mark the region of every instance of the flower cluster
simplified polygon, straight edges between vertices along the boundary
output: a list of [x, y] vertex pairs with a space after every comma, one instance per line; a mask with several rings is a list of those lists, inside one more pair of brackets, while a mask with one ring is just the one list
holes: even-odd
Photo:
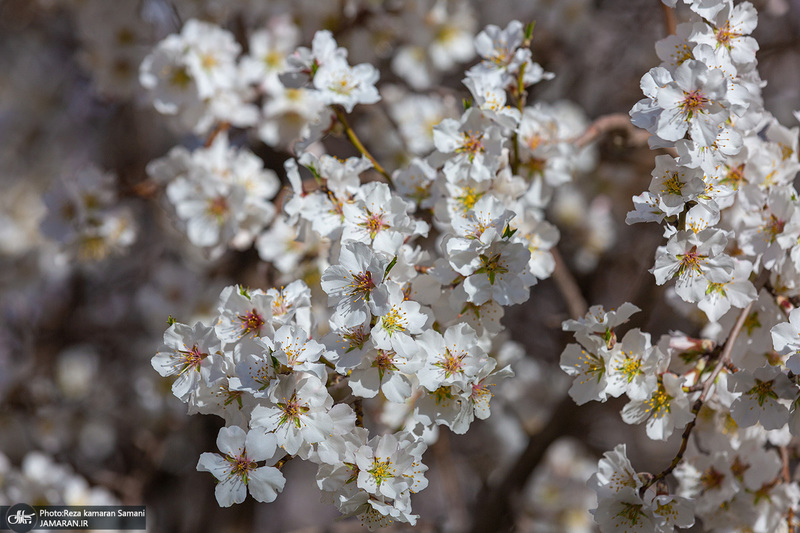
[[[638, 309], [627, 303], [611, 314], [597, 306], [582, 320], [563, 323], [580, 344], [569, 345], [562, 355], [561, 367], [576, 378], [569, 392], [578, 404], [626, 394], [630, 400], [620, 413], [626, 423], [646, 423], [649, 438], [665, 440], [677, 429], [684, 428], [681, 448], [670, 467], [658, 474], [634, 472], [623, 445], [606, 454], [592, 483], [599, 496], [595, 517], [603, 531], [667, 531], [692, 525], [695, 515], [715, 530], [749, 528], [753, 531], [775, 531], [789, 523], [800, 498], [800, 486], [781, 472], [782, 460], [771, 446], [785, 446], [798, 431], [796, 409], [800, 391], [793, 369], [799, 316], [790, 301], [797, 293], [798, 196], [792, 182], [798, 170], [797, 129], [784, 128], [764, 109], [755, 53], [759, 46], [750, 35], [756, 25], [756, 9], [748, 2], [687, 0], [693, 17], [655, 47], [662, 64], [650, 70], [640, 81], [645, 96], [630, 112], [632, 123], [650, 133], [649, 145], [666, 153], [656, 156], [649, 189], [633, 199], [635, 210], [628, 213], [627, 223], [655, 222], [663, 225], [666, 244], [658, 248], [651, 271], [659, 285], [675, 280], [670, 290], [685, 309], [696, 305], [708, 319], [700, 340], [672, 331], [652, 347], [649, 336], [633, 328], [618, 343], [614, 329]], [[673, 473], [680, 486], [671, 492], [664, 479]]]
[[[458, 118], [441, 117], [432, 126], [429, 150], [389, 173], [366, 151], [345, 116], [357, 106], [378, 102], [377, 70], [369, 64], [351, 65], [329, 31], [316, 32], [310, 47], [287, 52], [295, 37], [292, 31], [260, 33], [249, 49], [251, 54], [287, 53], [279, 68], [262, 73], [245, 56], [238, 65], [261, 73], [260, 91], [295, 91], [315, 104], [304, 107], [308, 128], [279, 129], [282, 145], [294, 145], [297, 155], [284, 162], [288, 185], [278, 214], [267, 200], [276, 192], [276, 179], [247, 150], [230, 148], [228, 133], [215, 128], [209, 146], [190, 152], [180, 146], [147, 167], [151, 177], [161, 183], [195, 246], [248, 248], [254, 239], [260, 255], [292, 282], [278, 291], [229, 286], [220, 293], [216, 320], [191, 326], [174, 321], [164, 335], [164, 344], [151, 363], [162, 376], [174, 376], [173, 393], [195, 412], [218, 415], [227, 421], [217, 440], [222, 455], [205, 453], [197, 466], [218, 478], [217, 498], [222, 507], [241, 502], [248, 492], [259, 501], [273, 501], [284, 487], [281, 465], [296, 457], [318, 464], [317, 484], [326, 496], [344, 515], [359, 515], [370, 528], [396, 521], [415, 523], [409, 495], [426, 487], [422, 455], [441, 424], [461, 435], [475, 419], [489, 418], [493, 385], [513, 374], [509, 366], [498, 364], [504, 307], [527, 301], [532, 284], [551, 275], [556, 264], [550, 250], [560, 238], [556, 227], [545, 220], [545, 210], [555, 187], [571, 180], [578, 151], [568, 140], [580, 132], [543, 103], [526, 108], [524, 87], [553, 77], [530, 59], [531, 28], [514, 21], [504, 29], [491, 25], [474, 38], [480, 60], [463, 81], [473, 98]], [[150, 57], [152, 62], [177, 40], [181, 42], [180, 70], [192, 95], [202, 95], [205, 113], [217, 108], [214, 99], [225, 99], [224, 67], [233, 69], [235, 50], [216, 28], [205, 43], [194, 42], [188, 22], [181, 34], [168, 37]], [[342, 159], [320, 152], [320, 140], [338, 127], [363, 155]], [[319, 258], [312, 264], [325, 299], [320, 303], [314, 287], [297, 278], [297, 266], [309, 256]], [[376, 399], [377, 422], [395, 430], [373, 437], [365, 424], [362, 401]], [[172, 94], [158, 91], [170, 81], [144, 61], [141, 80], [160, 99]], [[205, 71], [197, 70], [192, 54], [214, 54]], [[243, 125], [216, 114], [215, 119], [239, 127]], [[148, 80], [151, 72], [161, 75], [157, 84]], [[155, 102], [163, 113], [164, 99]]]
[[[662, 0], [668, 36], [654, 45], [659, 64], [643, 76], [639, 66], [652, 60], [651, 31], [621, 32], [634, 20], [657, 33], [662, 27], [636, 3], [571, 0], [540, 2], [458, 0], [257, 2], [232, 0], [34, 0], [4, 12], [1, 157], [12, 180], [0, 201], [3, 294], [0, 330], [0, 395], [11, 408], [0, 415], [8, 458], [24, 457], [12, 448], [45, 450], [127, 501], [142, 500], [155, 479], [194, 469], [207, 473], [183, 478], [198, 490], [213, 489], [221, 508], [252, 500], [270, 503], [278, 521], [287, 519], [301, 461], [313, 470], [323, 504], [374, 528], [426, 520], [439, 495], [413, 496], [435, 479], [448, 498], [433, 528], [452, 530], [591, 530], [665, 532], [692, 527], [716, 531], [793, 532], [800, 503], [796, 468], [800, 438], [800, 208], [794, 181], [800, 166], [798, 129], [779, 124], [760, 76], [757, 39], [780, 57], [782, 47], [759, 36], [772, 31], [787, 0], [770, 0], [762, 14], [744, 0]], [[29, 455], [18, 473], [0, 453], [0, 496], [10, 500], [111, 502], [111, 497], [43, 456]], [[646, 465], [630, 437], [638, 434], [675, 453], [665, 464]], [[188, 413], [214, 415], [217, 450], [208, 450], [193, 430], [210, 427]], [[585, 117], [632, 105], [625, 87], [639, 80], [644, 97], [627, 113]], [[185, 529], [234, 511], [204, 508]], [[290, 518], [299, 527], [327, 519], [321, 515]], [[575, 338], [565, 348], [561, 329]]]
[[63, 175], [43, 198], [48, 213], [41, 223], [41, 230], [45, 236], [58, 242], [62, 251], [66, 256], [82, 262], [95, 262], [124, 251], [136, 240], [136, 224], [130, 208], [119, 204], [116, 177], [111, 173], [103, 172], [95, 166], [88, 165], [74, 172]]

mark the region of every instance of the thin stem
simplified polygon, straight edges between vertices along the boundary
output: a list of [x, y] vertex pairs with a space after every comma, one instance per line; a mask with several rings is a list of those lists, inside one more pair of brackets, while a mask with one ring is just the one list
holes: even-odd
[[721, 371], [730, 361], [730, 357], [736, 340], [741, 331], [753, 305], [752, 301], [741, 312], [731, 331], [717, 363], [708, 378], [704, 381], [701, 393], [695, 402], [691, 411], [694, 416], [684, 429], [680, 447], [669, 466], [644, 484], [639, 491], [643, 496], [647, 489], [659, 481], [665, 479], [679, 464], [685, 453], [691, 433], [697, 422], [697, 416], [704, 402]]
[[324, 357], [320, 357], [319, 361], [323, 363], [326, 366], [331, 369], [336, 370], [336, 366], [334, 364]]
[[344, 113], [339, 109], [335, 107], [332, 107], [336, 115], [338, 120], [342, 125], [346, 135], [355, 148], [372, 163], [375, 170], [385, 177], [389, 184], [392, 185], [392, 181], [391, 177], [388, 173], [365, 147], [349, 124]]
[[555, 268], [552, 276], [567, 305], [570, 316], [574, 319], [582, 318], [588, 311], [588, 305], [576, 281], [560, 254], [556, 247], [550, 250], [555, 262]]
[[207, 148], [211, 146], [218, 135], [226, 131], [230, 128], [230, 123], [226, 122], [220, 122], [215, 128], [209, 135], [204, 144], [204, 147]]
[[739, 316], [731, 331], [717, 363], [711, 374], [705, 383], [704, 387], [698, 400], [704, 401], [719, 374], [725, 366], [730, 363], [730, 359], [734, 344], [736, 339], [740, 333], [749, 315], [754, 302], [750, 302], [742, 311]]
[[668, 35], [676, 35], [677, 23], [675, 12], [675, 10], [662, 2], [661, 4], [662, 12], [664, 16], [664, 21], [666, 30]]
[[[640, 131], [632, 125], [628, 114], [622, 113], [615, 113], [613, 114], [605, 115], [597, 118], [580, 136], [574, 138], [570, 141], [578, 148], [582, 148], [590, 144], [595, 141], [603, 135], [611, 131], [618, 130], [626, 131], [631, 137]], [[646, 134], [648, 138], [650, 134]]]
[[[524, 86], [524, 75], [526, 64], [523, 63], [518, 74], [516, 91], [517, 93], [517, 107], [521, 115], [525, 106], [527, 97], [527, 93]], [[511, 167], [513, 175], [517, 175], [520, 162], [519, 135], [516, 129], [513, 134], [512, 142], [513, 146], [513, 159], [511, 163]]]
[[354, 401], [352, 406], [356, 416], [356, 427], [364, 427], [363, 402], [361, 398], [358, 398]]
[[790, 460], [788, 447], [784, 446], [779, 447], [782, 464], [782, 475], [784, 482], [788, 483], [792, 482], [791, 481]]

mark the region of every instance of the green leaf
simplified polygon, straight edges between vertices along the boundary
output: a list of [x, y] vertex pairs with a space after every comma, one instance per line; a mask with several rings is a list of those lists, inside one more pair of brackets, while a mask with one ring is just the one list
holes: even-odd
[[388, 264], [386, 269], [384, 273], [383, 279], [385, 280], [389, 274], [392, 268], [396, 265], [397, 261], [397, 256], [394, 256], [390, 263]]
[[515, 229], [511, 230], [510, 226], [506, 225], [502, 235], [503, 238], [509, 238], [513, 236], [516, 233], [517, 229]]
[[524, 31], [525, 41], [529, 42], [532, 38], [533, 31], [536, 23], [535, 21], [531, 21], [531, 22], [527, 24]]
[[171, 326], [178, 322], [176, 320], [172, 315], [169, 315], [167, 321], [168, 326]]

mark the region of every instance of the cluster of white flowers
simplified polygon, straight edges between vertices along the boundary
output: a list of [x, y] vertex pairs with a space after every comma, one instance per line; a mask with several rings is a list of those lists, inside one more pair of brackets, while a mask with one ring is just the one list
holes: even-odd
[[[461, 435], [481, 423], [480, 438], [497, 438], [491, 459], [502, 469], [521, 448], [558, 430], [557, 414], [540, 436], [547, 413], [566, 392], [577, 405], [625, 397], [620, 420], [676, 454], [662, 470], [636, 470], [631, 442], [587, 461], [592, 439], [550, 445], [526, 491], [536, 500], [514, 518], [537, 529], [567, 526], [571, 510], [580, 512], [573, 528], [589, 530], [592, 515], [602, 531], [671, 531], [700, 524], [711, 531], [791, 532], [800, 503], [800, 485], [793, 475], [800, 424], [800, 204], [793, 182], [800, 167], [798, 129], [782, 126], [764, 107], [757, 57], [755, 6], [736, 0], [663, 0], [666, 14], [691, 17], [655, 46], [661, 64], [641, 77], [642, 100], [615, 127], [628, 133], [600, 146], [605, 154], [647, 143], [656, 155], [643, 156], [650, 182], [620, 193], [634, 165], [595, 157], [592, 142], [607, 133], [602, 118], [590, 126], [577, 104], [529, 99], [532, 85], [550, 100], [578, 81], [539, 53], [558, 48], [593, 24], [590, 0], [521, 3], [514, 0], [416, 0], [407, 2], [198, 0], [149, 1], [35, 0], [41, 9], [72, 13], [77, 84], [94, 90], [89, 97], [40, 98], [39, 104], [68, 101], [59, 131], [112, 172], [55, 162], [62, 176], [34, 207], [44, 218], [30, 234], [58, 241], [60, 254], [22, 256], [34, 248], [18, 216], [1, 216], [0, 246], [19, 270], [47, 274], [3, 297], [3, 314], [13, 319], [0, 329], [0, 389], [27, 374], [14, 370], [4, 348], [18, 322], [45, 328], [36, 352], [55, 354], [54, 381], [31, 379], [14, 394], [79, 403], [114, 393], [89, 391], [107, 362], [102, 342], [125, 337], [125, 353], [153, 353], [141, 346], [163, 332], [166, 311], [174, 315], [151, 364], [190, 413], [218, 416], [217, 451], [188, 453], [190, 466], [214, 476], [218, 505], [276, 501], [294, 480], [287, 461], [313, 463], [322, 500], [373, 529], [395, 522], [416, 524], [411, 495], [428, 487], [425, 452], [446, 432]], [[655, 222], [664, 232], [650, 271], [676, 311], [699, 325], [690, 333], [649, 334], [655, 303], [589, 309], [571, 290], [611, 300], [622, 287], [599, 288], [590, 275], [615, 239], [614, 217], [641, 188], [626, 222]], [[527, 338], [531, 356], [505, 332], [504, 315], [517, 325], [532, 317], [505, 309], [558, 287], [574, 319], [562, 323], [576, 343]], [[68, 489], [85, 498], [90, 488], [40, 456], [27, 459], [19, 476], [0, 455], [0, 495], [16, 500]], [[138, 405], [151, 415], [183, 416], [183, 408], [149, 367], [130, 379]], [[81, 451], [108, 458], [122, 432], [88, 422], [79, 437]], [[0, 202], [23, 214], [44, 188], [26, 182]], [[545, 296], [530, 313], [549, 330], [564, 319]], [[114, 124], [83, 141], [74, 120], [95, 114]], [[40, 82], [13, 74], [0, 92], [33, 91]], [[136, 442], [154, 464], [164, 462], [145, 427]], [[501, 492], [506, 486], [482, 471], [468, 481]], [[561, 372], [533, 351], [545, 346], [560, 353]], [[3, 120], [35, 138], [10, 108], [3, 105]], [[56, 454], [67, 431], [59, 426], [44, 448]], [[7, 494], [6, 487], [20, 479], [34, 489]], [[30, 42], [19, 47], [22, 60], [38, 57]], [[0, 155], [15, 161], [16, 143], [6, 143]], [[438, 455], [432, 467], [457, 477]], [[537, 29], [516, 20], [537, 12]], [[570, 268], [583, 274], [570, 289]], [[571, 20], [570, 31], [546, 29]], [[136, 242], [125, 265], [118, 257]], [[53, 350], [57, 336], [71, 349]], [[134, 139], [139, 158], [123, 144]], [[72, 313], [70, 326], [55, 326]]]
[[[163, 376], [174, 376], [173, 392], [193, 413], [216, 414], [227, 421], [217, 440], [221, 454], [204, 453], [197, 466], [218, 478], [216, 496], [222, 507], [243, 501], [248, 491], [255, 499], [271, 503], [284, 488], [283, 463], [296, 457], [318, 464], [317, 485], [344, 515], [359, 515], [371, 529], [395, 521], [415, 523], [409, 495], [427, 486], [422, 455], [442, 424], [461, 435], [475, 419], [489, 418], [493, 385], [514, 373], [494, 356], [503, 346], [502, 308], [527, 301], [532, 284], [551, 275], [556, 265], [550, 250], [560, 238], [556, 227], [544, 219], [553, 190], [576, 174], [578, 151], [570, 142], [582, 126], [559, 120], [556, 109], [540, 103], [526, 108], [524, 87], [553, 77], [530, 59], [531, 28], [515, 21], [503, 29], [491, 25], [474, 38], [481, 61], [469, 70], [464, 83], [473, 96], [459, 118], [442, 117], [441, 103], [435, 104], [429, 144], [418, 141], [418, 155], [389, 174], [365, 149], [345, 117], [357, 106], [378, 103], [378, 71], [369, 64], [351, 65], [329, 31], [317, 31], [311, 46], [288, 53], [297, 36], [284, 25], [251, 40], [250, 54], [267, 55], [268, 72], [246, 55], [238, 65], [251, 73], [249, 81], [273, 95], [293, 91], [305, 100], [302, 128], [258, 127], [262, 140], [296, 148], [297, 156], [284, 162], [288, 183], [279, 214], [267, 200], [276, 193], [277, 181], [250, 152], [229, 147], [227, 126], [251, 126], [211, 112], [217, 98], [228, 102], [237, 49], [219, 28], [209, 29], [204, 43], [191, 20], [180, 34], [165, 39], [142, 65], [142, 83], [153, 90], [155, 106], [162, 112], [183, 113], [199, 101], [210, 119], [226, 125], [196, 129], [212, 132], [210, 146], [190, 152], [180, 146], [147, 167], [150, 177], [166, 185], [166, 195], [185, 224], [190, 241], [197, 246], [247, 248], [255, 241], [260, 256], [292, 281], [280, 289], [248, 289], [238, 285], [223, 289], [213, 323], [171, 324], [152, 366]], [[323, 153], [319, 140], [338, 127], [363, 155], [342, 159]], [[297, 266], [312, 256], [328, 306], [315, 300], [314, 289], [298, 278]], [[375, 398], [374, 420], [364, 420], [363, 400]], [[377, 423], [384, 433], [373, 437], [368, 428]]]
[[[800, 486], [788, 476], [788, 463], [776, 452], [798, 434], [800, 389], [796, 377], [800, 311], [793, 309], [800, 286], [798, 252], [800, 206], [793, 182], [798, 169], [798, 128], [784, 128], [763, 106], [755, 53], [759, 46], [750, 35], [758, 22], [753, 4], [728, 0], [687, 0], [693, 19], [677, 25], [677, 32], [656, 44], [661, 64], [647, 72], [640, 83], [645, 96], [630, 112], [633, 124], [650, 132], [649, 146], [667, 153], [656, 157], [649, 190], [633, 198], [635, 209], [628, 214], [627, 223], [655, 222], [663, 225], [666, 244], [658, 248], [652, 272], [659, 286], [675, 279], [671, 292], [686, 304], [695, 304], [709, 318], [700, 340], [672, 331], [653, 346], [649, 335], [633, 328], [618, 342], [614, 329], [639, 309], [628, 302], [612, 313], [595, 306], [583, 320], [564, 322], [564, 329], [573, 331], [579, 344], [572, 344], [562, 353], [561, 367], [575, 378], [570, 394], [578, 404], [626, 395], [630, 400], [621, 413], [624, 422], [645, 425], [650, 439], [665, 440], [677, 429], [685, 428], [681, 446], [672, 464], [659, 474], [635, 473], [623, 444], [606, 454], [592, 483], [599, 497], [595, 517], [602, 531], [668, 531], [692, 525], [697, 515], [709, 530], [791, 531], [792, 515], [800, 500]], [[673, 473], [680, 486], [670, 491], [665, 479]]]
[[106, 488], [91, 485], [85, 478], [75, 473], [70, 466], [56, 462], [53, 458], [43, 452], [29, 451], [23, 458], [19, 467], [14, 466], [9, 458], [0, 452], [0, 505], [9, 506], [21, 502], [35, 502], [35, 505], [59, 505], [98, 506], [119, 505], [119, 500]]
[[118, 254], [129, 247], [136, 238], [136, 226], [132, 212], [127, 206], [119, 205], [116, 177], [111, 173], [103, 172], [95, 166], [88, 165], [75, 172], [63, 175], [43, 197], [47, 210], [47, 215], [41, 223], [41, 230], [45, 236], [58, 242], [65, 256], [84, 262], [99, 261], [113, 254]]
[[175, 207], [177, 216], [185, 223], [187, 235], [192, 244], [220, 252], [229, 246], [239, 249], [247, 249], [273, 218], [276, 209], [270, 201], [278, 191], [280, 183], [273, 170], [264, 169], [262, 160], [245, 148], [235, 148], [230, 146], [227, 133], [217, 135], [210, 146], [190, 152], [182, 147], [176, 147], [164, 158], [153, 161], [148, 166], [149, 176], [161, 183], [166, 183], [166, 196]]

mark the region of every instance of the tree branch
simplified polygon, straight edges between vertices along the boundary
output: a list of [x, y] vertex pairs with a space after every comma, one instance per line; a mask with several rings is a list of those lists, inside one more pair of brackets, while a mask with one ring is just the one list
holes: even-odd
[[372, 163], [375, 170], [385, 177], [390, 185], [392, 185], [392, 178], [388, 173], [364, 146], [354, 131], [349, 124], [344, 113], [336, 107], [332, 107], [339, 121], [343, 127], [346, 135], [355, 148]]
[[[559, 438], [565, 436], [579, 436], [583, 430], [580, 419], [586, 409], [577, 406], [570, 396], [565, 395], [554, 408], [544, 428], [538, 433], [530, 437], [526, 448], [508, 470], [504, 478], [494, 487], [485, 487], [478, 496], [477, 500], [480, 504], [475, 514], [471, 531], [475, 533], [483, 533], [487, 531], [510, 531], [515, 523], [514, 509], [515, 499], [522, 490], [530, 476], [543, 459], [551, 444]], [[585, 315], [588, 310], [588, 306], [575, 279], [557, 249], [553, 248], [551, 252], [555, 260], [555, 269], [552, 276], [567, 305], [570, 316], [576, 319]]]
[[665, 28], [668, 35], [675, 35], [677, 28], [677, 22], [675, 12], [675, 10], [662, 2], [661, 5], [662, 11], [664, 18]]
[[643, 496], [647, 489], [670, 474], [678, 465], [683, 458], [692, 431], [696, 424], [698, 414], [713, 385], [723, 368], [730, 363], [730, 358], [734, 344], [749, 315], [754, 302], [750, 302], [741, 312], [730, 333], [716, 365], [709, 376], [704, 382], [701, 392], [694, 404], [692, 410], [694, 417], [686, 426], [683, 433], [680, 447], [669, 466], [644, 484], [639, 491]]

